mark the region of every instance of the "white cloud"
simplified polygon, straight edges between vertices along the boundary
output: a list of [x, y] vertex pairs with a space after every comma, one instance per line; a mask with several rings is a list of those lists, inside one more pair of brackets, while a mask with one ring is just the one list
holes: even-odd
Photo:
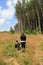
[[11, 0], [8, 0], [7, 5], [10, 6], [12, 5]]
[[17, 2], [17, 0], [12, 0], [12, 4], [15, 5]]
[[5, 10], [6, 9], [3, 10], [1, 16], [2, 14], [2, 18], [6, 19], [4, 20], [8, 19], [12, 19], [12, 18], [14, 15], [14, 9], [9, 9]]
[[[4, 24], [6, 21], [7, 20], [11, 20], [14, 16], [15, 11], [14, 7], [16, 3], [18, 1], [16, 0], [7, 0], [6, 5], [9, 7], [6, 9], [2, 9], [2, 6], [0, 6], [0, 25]], [[14, 3], [14, 6], [13, 5]]]
[[0, 19], [0, 25], [2, 25], [3, 24], [5, 20], [4, 19]]

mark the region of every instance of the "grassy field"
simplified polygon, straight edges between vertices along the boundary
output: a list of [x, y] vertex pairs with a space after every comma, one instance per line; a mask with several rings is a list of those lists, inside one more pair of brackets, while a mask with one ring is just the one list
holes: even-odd
[[18, 38], [20, 38], [20, 34], [16, 34], [6, 33], [8, 32], [4, 33], [6, 32], [1, 32], [0, 35], [0, 65], [43, 65], [43, 34], [34, 35], [30, 34], [31, 35], [26, 35], [27, 37], [26, 44], [26, 48], [25, 53], [22, 52], [22, 48], [19, 52], [15, 49], [14, 44], [15, 46], [15, 41], [18, 40], [19, 40], [20, 43], [20, 39]]

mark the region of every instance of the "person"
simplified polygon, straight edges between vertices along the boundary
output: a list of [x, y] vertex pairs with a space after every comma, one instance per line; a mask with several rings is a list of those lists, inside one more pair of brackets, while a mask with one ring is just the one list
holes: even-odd
[[24, 51], [25, 51], [26, 45], [26, 36], [23, 32], [20, 37], [21, 42], [21, 46], [23, 50]]
[[15, 44], [15, 48], [18, 50], [20, 50], [20, 42], [19, 44], [18, 39]]

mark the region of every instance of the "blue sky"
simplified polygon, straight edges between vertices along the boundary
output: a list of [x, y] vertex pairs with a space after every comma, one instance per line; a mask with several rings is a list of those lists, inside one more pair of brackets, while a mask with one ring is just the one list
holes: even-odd
[[[18, 22], [15, 15], [15, 9], [14, 9], [14, 6], [16, 5], [17, 2], [17, 0], [0, 0], [0, 31], [8, 31], [10, 29], [11, 26], [13, 27]], [[13, 5], [15, 5], [13, 6]]]

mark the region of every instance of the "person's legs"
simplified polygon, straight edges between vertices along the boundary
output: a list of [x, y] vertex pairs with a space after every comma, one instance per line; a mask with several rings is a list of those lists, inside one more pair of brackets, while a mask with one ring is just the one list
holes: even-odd
[[26, 46], [26, 42], [23, 43], [23, 48], [27, 47]]
[[25, 52], [26, 42], [22, 42], [21, 44], [23, 52]]
[[23, 42], [21, 42], [21, 46], [23, 49]]

